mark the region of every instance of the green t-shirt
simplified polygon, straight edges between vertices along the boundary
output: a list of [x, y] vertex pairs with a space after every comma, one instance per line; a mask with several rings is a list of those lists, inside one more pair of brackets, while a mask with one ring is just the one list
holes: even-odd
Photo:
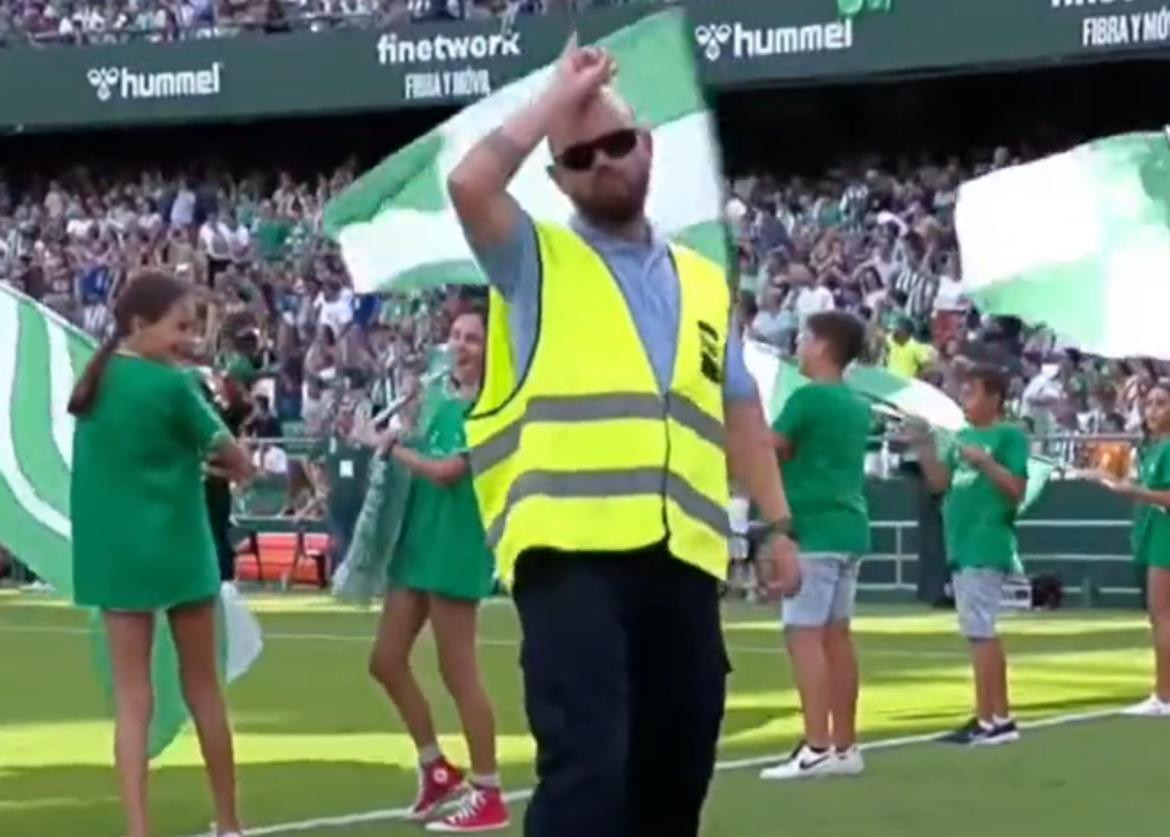
[[976, 446], [990, 453], [996, 462], [1014, 475], [1026, 479], [1030, 442], [1017, 425], [1001, 422], [984, 428], [966, 427], [957, 434], [955, 442], [945, 453], [944, 462], [951, 471], [951, 485], [944, 500], [943, 515], [949, 564], [961, 568], [988, 568], [1010, 572], [1017, 567], [1016, 520], [1019, 507], [996, 486], [990, 478], [961, 458], [959, 451], [960, 446]]
[[282, 257], [292, 226], [286, 221], [275, 219], [258, 222], [255, 235], [257, 252], [264, 261], [275, 261]]
[[793, 527], [802, 553], [841, 553], [860, 555], [870, 550], [870, 526], [866, 496], [864, 463], [872, 419], [870, 408], [863, 398], [843, 383], [814, 382], [798, 388], [788, 400], [772, 428], [793, 443], [793, 458], [782, 465], [783, 482], [793, 515]]
[[210, 598], [219, 591], [219, 570], [205, 501], [202, 465], [217, 439], [230, 434], [201, 392], [195, 376], [184, 370], [136, 356], [113, 355], [103, 373], [94, 407], [77, 421], [73, 442], [73, 466], [70, 489], [72, 530], [74, 601], [79, 605], [127, 611], [157, 610]]
[[227, 357], [224, 368], [225, 374], [246, 389], [251, 387], [258, 378], [258, 371], [252, 360], [242, 353], [234, 352]]
[[328, 503], [330, 516], [342, 520], [355, 519], [364, 501], [373, 451], [367, 447], [350, 444], [332, 437], [322, 441], [314, 452], [314, 458], [322, 463], [326, 472], [329, 490]]
[[[1170, 569], [1170, 515], [1164, 509], [1143, 503], [1136, 505], [1134, 525], [1132, 532], [1132, 545], [1135, 557], [1140, 565]], [[1139, 475], [1141, 485], [1147, 489], [1161, 491], [1170, 490], [1170, 440], [1163, 440], [1153, 444], [1142, 452]]]

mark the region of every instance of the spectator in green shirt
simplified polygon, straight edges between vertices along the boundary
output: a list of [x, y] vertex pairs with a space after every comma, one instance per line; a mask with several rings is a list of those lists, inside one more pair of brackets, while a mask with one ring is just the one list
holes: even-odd
[[261, 203], [255, 222], [254, 236], [256, 245], [256, 251], [262, 259], [268, 262], [276, 262], [284, 256], [286, 246], [292, 227], [288, 221], [276, 215], [272, 201], [266, 200]]
[[259, 353], [258, 334], [254, 328], [247, 328], [234, 336], [232, 340], [232, 349], [225, 359], [224, 364], [224, 373], [246, 391], [250, 390], [260, 376], [260, 371], [254, 357]]
[[947, 742], [968, 745], [1000, 744], [1018, 740], [1020, 731], [1010, 715], [1006, 656], [995, 626], [1007, 578], [1017, 567], [1016, 515], [1027, 488], [1028, 439], [1019, 427], [1004, 420], [1004, 405], [1008, 390], [1008, 376], [998, 369], [983, 366], [972, 369], [962, 387], [962, 401], [969, 426], [961, 430], [941, 458], [930, 433], [919, 427], [913, 436], [924, 478], [932, 490], [945, 495], [943, 508], [944, 532], [961, 632], [969, 642], [974, 672], [976, 699], [975, 716], [965, 725], [942, 739]]
[[331, 566], [334, 570], [345, 558], [365, 495], [373, 449], [351, 441], [349, 420], [340, 415], [332, 433], [317, 446], [312, 455], [319, 468], [319, 474], [324, 477], [324, 487], [327, 495], [326, 522], [331, 541]]

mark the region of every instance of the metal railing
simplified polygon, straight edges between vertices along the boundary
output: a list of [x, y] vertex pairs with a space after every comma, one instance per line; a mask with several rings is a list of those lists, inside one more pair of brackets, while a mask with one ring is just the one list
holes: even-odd
[[[865, 556], [865, 562], [894, 562], [894, 581], [885, 583], [859, 582], [859, 589], [872, 592], [912, 592], [917, 586], [907, 579], [906, 565], [918, 563], [918, 555], [908, 551], [906, 545], [908, 533], [918, 529], [918, 522], [913, 520], [873, 521], [870, 528], [879, 531], [892, 531], [895, 535], [893, 552], [874, 552]], [[1128, 519], [1033, 519], [1023, 518], [1016, 523], [1019, 530], [1040, 529], [1127, 529], [1133, 524]], [[1130, 554], [1069, 554], [1055, 554], [1021, 555], [1022, 560], [1032, 565], [1044, 562], [1065, 561], [1132, 563]], [[1095, 591], [1106, 595], [1129, 596], [1140, 594], [1138, 587], [1122, 586], [1099, 586]], [[1084, 595], [1086, 591], [1083, 583], [1064, 586], [1065, 592], [1072, 595]]]

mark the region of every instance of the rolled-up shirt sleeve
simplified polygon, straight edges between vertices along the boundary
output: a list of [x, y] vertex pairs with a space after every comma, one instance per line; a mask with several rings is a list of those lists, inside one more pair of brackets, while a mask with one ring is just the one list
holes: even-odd
[[724, 366], [724, 400], [731, 403], [758, 401], [759, 397], [756, 383], [748, 369], [744, 358], [742, 338], [737, 316], [733, 316], [729, 327]]
[[[508, 238], [502, 242], [486, 247], [474, 247], [474, 253], [490, 285], [494, 288], [510, 303], [515, 304], [518, 299], [537, 294], [540, 277], [540, 269], [535, 228], [529, 215], [517, 206], [516, 221]], [[472, 237], [467, 236], [469, 243]]]
[[507, 302], [512, 351], [517, 368], [525, 369], [534, 350], [538, 325], [541, 275], [541, 268], [535, 226], [530, 216], [518, 207], [516, 223], [508, 239], [490, 247], [475, 248], [475, 256], [489, 283]]

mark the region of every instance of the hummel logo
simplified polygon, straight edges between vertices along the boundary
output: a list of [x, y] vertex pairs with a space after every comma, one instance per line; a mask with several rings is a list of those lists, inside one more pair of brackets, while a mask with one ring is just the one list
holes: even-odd
[[94, 88], [98, 99], [103, 102], [108, 101], [111, 97], [114, 87], [119, 81], [121, 77], [120, 68], [110, 67], [105, 68], [93, 68], [87, 71], [87, 80]]
[[723, 46], [729, 43], [733, 32], [733, 27], [729, 24], [698, 25], [694, 31], [695, 38], [699, 46], [703, 48], [704, 55], [711, 62], [717, 61], [721, 56]]

